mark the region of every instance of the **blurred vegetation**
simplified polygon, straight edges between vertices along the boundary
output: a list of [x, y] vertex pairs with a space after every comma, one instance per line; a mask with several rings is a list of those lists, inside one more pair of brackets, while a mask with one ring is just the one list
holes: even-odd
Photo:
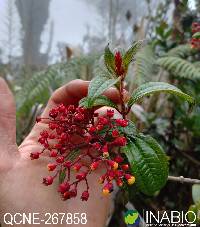
[[[111, 34], [116, 27], [115, 20], [120, 21], [116, 18], [112, 18], [114, 12], [110, 13], [111, 21], [107, 21], [108, 25], [108, 37], [112, 37], [113, 41], [113, 46], [116, 44], [128, 45], [129, 40], [146, 39], [147, 43], [136, 56], [134, 63], [129, 72], [128, 81], [127, 83], [131, 91], [141, 83], [151, 81], [166, 81], [177, 86], [187, 93], [195, 97], [197, 103], [194, 109], [188, 112], [189, 107], [185, 104], [181, 103], [180, 100], [163, 95], [146, 98], [140, 105], [135, 105], [132, 109], [131, 117], [137, 124], [142, 132], [150, 134], [155, 137], [164, 148], [170, 160], [170, 174], [176, 176], [182, 176], [200, 179], [200, 58], [200, 52], [191, 48], [189, 42], [191, 35], [191, 24], [195, 21], [199, 21], [200, 11], [199, 1], [196, 0], [196, 8], [191, 10], [187, 0], [180, 1], [176, 0], [159, 1], [155, 8], [155, 1], [146, 0], [141, 2], [147, 6], [146, 15], [141, 15], [139, 22], [131, 13], [132, 4], [128, 11], [124, 10], [120, 15], [119, 18], [123, 17], [123, 24], [128, 23], [127, 29], [132, 29], [132, 36], [122, 40], [116, 35]], [[64, 44], [62, 45], [64, 56], [61, 61], [52, 65], [47, 64], [46, 54], [45, 57], [45, 64], [38, 66], [29, 62], [28, 65], [20, 64], [18, 58], [12, 56], [12, 51], [9, 52], [8, 60], [5, 64], [0, 58], [0, 75], [5, 78], [16, 97], [17, 113], [17, 141], [19, 145], [23, 139], [29, 132], [35, 121], [36, 116], [40, 114], [52, 92], [59, 87], [71, 80], [79, 78], [85, 80], [89, 80], [95, 75], [94, 66], [100, 59], [102, 49], [99, 44], [104, 45], [104, 41], [107, 37], [94, 37], [87, 35], [84, 40], [88, 43], [89, 54], [82, 53], [77, 55], [75, 50]], [[121, 227], [125, 226], [123, 219], [123, 213], [131, 206], [127, 206], [127, 200], [129, 205], [131, 204], [142, 214], [143, 209], [156, 211], [157, 210], [180, 210], [197, 209], [191, 206], [200, 206], [197, 200], [192, 199], [192, 189], [191, 185], [168, 182], [165, 188], [160, 191], [152, 198], [143, 195], [134, 190], [130, 191], [129, 199], [120, 191], [115, 202], [115, 209], [109, 225], [110, 227], [117, 226]], [[41, 36], [42, 28], [42, 24], [37, 34], [37, 38]], [[10, 13], [10, 23], [13, 23], [11, 19], [13, 15]], [[168, 20], [169, 14], [171, 15], [171, 21]], [[51, 44], [51, 38], [49, 38], [49, 47]], [[18, 7], [20, 6], [20, 1], [17, 1]], [[23, 38], [23, 45], [27, 44]], [[45, 6], [43, 11], [47, 14]], [[39, 15], [43, 12], [41, 7]], [[37, 46], [37, 55], [39, 50], [39, 46]], [[97, 46], [95, 51], [93, 46]], [[47, 19], [42, 18], [43, 22]], [[49, 4], [48, 0], [45, 4]]]

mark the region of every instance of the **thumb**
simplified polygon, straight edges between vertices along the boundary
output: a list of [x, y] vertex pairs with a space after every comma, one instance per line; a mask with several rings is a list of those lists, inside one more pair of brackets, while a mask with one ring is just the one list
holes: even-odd
[[4, 79], [0, 78], [0, 136], [1, 134], [0, 142], [0, 146], [4, 145], [12, 145], [16, 143], [16, 113], [15, 104], [13, 96]]

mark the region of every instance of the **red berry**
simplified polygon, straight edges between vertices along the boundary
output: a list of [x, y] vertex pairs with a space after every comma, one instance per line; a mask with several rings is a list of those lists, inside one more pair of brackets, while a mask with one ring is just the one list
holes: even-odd
[[60, 127], [56, 128], [56, 131], [58, 135], [60, 135], [64, 132], [64, 128], [63, 127]]
[[102, 124], [98, 124], [96, 127], [97, 132], [98, 131], [101, 131], [104, 127], [104, 125]]
[[31, 160], [38, 159], [40, 155], [40, 153], [38, 152], [33, 152], [30, 154]]
[[110, 121], [106, 118], [101, 116], [101, 117], [98, 118], [98, 122], [102, 125], [107, 125], [109, 122]]
[[109, 157], [108, 146], [109, 145], [105, 144], [102, 149], [103, 155], [104, 158], [108, 158]]
[[124, 173], [122, 170], [117, 170], [115, 173], [116, 176], [120, 178], [123, 177]]
[[76, 121], [80, 121], [84, 120], [84, 115], [80, 113], [79, 113], [75, 114], [74, 120], [75, 119]]
[[56, 150], [52, 150], [52, 152], [51, 150], [49, 156], [52, 157], [56, 157], [57, 155], [57, 151]]
[[100, 150], [101, 146], [101, 144], [97, 142], [96, 142], [92, 144], [92, 147], [97, 150]]
[[117, 124], [118, 125], [122, 127], [124, 127], [128, 126], [128, 120], [124, 119], [117, 119], [115, 120]]
[[66, 111], [66, 107], [62, 104], [61, 103], [58, 107], [58, 111], [61, 113], [65, 112]]
[[119, 137], [114, 140], [114, 144], [118, 146], [125, 146], [127, 143], [127, 139], [123, 136], [121, 137]]
[[127, 164], [125, 164], [120, 167], [125, 171], [129, 170], [129, 165]]
[[115, 171], [114, 170], [111, 170], [107, 171], [107, 174], [110, 180], [113, 180], [115, 177]]
[[59, 163], [63, 163], [64, 161], [64, 157], [63, 156], [59, 156], [58, 158], [57, 156], [56, 162]]
[[51, 176], [46, 176], [48, 177], [43, 178], [43, 184], [47, 186], [52, 184], [53, 183], [53, 179], [55, 179]]
[[49, 134], [49, 139], [55, 139], [55, 135], [53, 134]]
[[117, 179], [116, 182], [119, 187], [122, 187], [123, 185], [123, 181], [121, 179]]
[[81, 180], [85, 179], [85, 178], [87, 174], [84, 172], [81, 173], [76, 175], [76, 179]]
[[93, 162], [90, 167], [92, 171], [93, 170], [96, 170], [97, 169], [99, 165], [99, 161], [95, 161], [97, 162]]
[[50, 122], [49, 125], [49, 129], [53, 130], [57, 128], [58, 126], [58, 124], [56, 123]]
[[73, 169], [78, 172], [82, 166], [83, 165], [79, 163], [75, 163], [77, 164], [74, 164]]
[[104, 195], [108, 195], [109, 193], [113, 191], [113, 184], [111, 183], [107, 183], [103, 188], [103, 193]]
[[51, 111], [50, 109], [49, 115], [50, 117], [55, 119], [58, 115], [58, 110], [56, 109], [52, 109]]
[[64, 133], [62, 133], [60, 137], [61, 141], [63, 141], [63, 142], [67, 140], [68, 138], [68, 134]]
[[117, 131], [116, 129], [112, 131], [112, 137], [114, 137], [114, 138], [119, 136], [119, 134], [118, 129]]
[[91, 133], [94, 133], [96, 130], [97, 129], [93, 126], [92, 125], [89, 129], [90, 134]]
[[103, 184], [105, 180], [105, 177], [107, 176], [104, 175], [100, 177], [99, 180], [99, 184]]
[[135, 177], [129, 174], [125, 174], [125, 177], [129, 185], [132, 185], [135, 181]]
[[108, 160], [107, 162], [110, 167], [115, 170], [118, 168], [118, 163], [112, 160]]
[[57, 164], [55, 163], [49, 163], [47, 166], [48, 171], [52, 171], [56, 169], [55, 168], [57, 167]]
[[75, 109], [74, 105], [69, 105], [68, 107], [68, 111], [73, 112], [75, 111]]
[[114, 160], [118, 163], [124, 162], [123, 161], [124, 159], [119, 155], [117, 156], [116, 156]]
[[92, 136], [90, 135], [88, 135], [84, 137], [84, 141], [87, 143], [88, 143], [92, 140]]
[[85, 113], [86, 109], [83, 107], [77, 107], [76, 110], [78, 112], [83, 113], [81, 114]]
[[89, 197], [89, 195], [88, 191], [84, 191], [81, 196], [81, 200], [83, 201], [87, 201]]
[[38, 140], [39, 143], [41, 144], [45, 144], [46, 143], [46, 139], [44, 137], [40, 137]]
[[64, 167], [69, 168], [70, 168], [72, 163], [70, 162], [72, 161], [66, 161], [63, 165]]
[[63, 200], [67, 200], [71, 198], [71, 196], [69, 191], [66, 191], [63, 195], [63, 197], [62, 195]]
[[49, 135], [47, 131], [45, 130], [40, 133], [41, 137], [46, 138], [48, 138]]
[[112, 109], [108, 110], [107, 111], [107, 116], [111, 118], [114, 116], [114, 110], [110, 110]]
[[68, 182], [63, 182], [63, 183], [59, 185], [58, 190], [58, 192], [62, 193], [62, 194], [69, 190], [70, 188], [70, 186]]

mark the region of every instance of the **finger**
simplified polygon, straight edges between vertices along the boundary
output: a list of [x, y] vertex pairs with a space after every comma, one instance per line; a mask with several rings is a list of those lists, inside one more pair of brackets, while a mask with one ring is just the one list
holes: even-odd
[[[58, 105], [62, 103], [66, 105], [71, 105], [69, 104], [78, 105], [79, 100], [81, 99], [86, 96], [87, 96], [88, 91], [89, 81], [78, 80], [74, 80], [69, 83], [56, 90], [53, 94], [49, 100], [45, 109], [41, 117], [43, 118], [48, 117], [49, 113], [50, 110]], [[46, 125], [40, 122], [40, 123], [36, 124], [29, 135], [26, 138], [20, 147], [32, 144], [35, 141], [37, 141], [39, 133], [40, 133], [42, 129], [47, 127]], [[120, 98], [117, 89], [113, 88], [109, 88], [104, 94], [105, 95], [113, 101], [113, 102], [118, 103], [120, 102]]]
[[114, 112], [114, 116], [113, 117], [114, 119], [121, 118], [122, 118], [122, 116], [116, 109], [109, 107], [110, 108], [106, 107], [102, 107], [98, 109], [94, 112], [99, 114], [99, 116], [106, 116], [107, 114], [107, 110], [110, 109], [108, 110], [113, 110]]
[[[42, 115], [42, 117], [47, 117], [50, 110], [59, 104], [62, 103], [66, 105], [71, 105], [69, 104], [78, 105], [78, 103], [83, 97], [87, 96], [89, 83], [91, 83], [89, 81], [85, 81], [77, 79], [78, 80], [74, 80], [58, 89], [55, 91], [49, 100], [47, 105]], [[117, 89], [113, 88], [111, 88], [104, 92], [104, 96], [105, 95], [113, 101], [113, 102], [118, 103], [120, 102], [120, 98]]]
[[0, 108], [0, 130], [1, 140], [2, 142], [4, 137], [7, 144], [15, 144], [16, 142], [16, 110], [15, 105], [14, 98], [4, 79], [0, 78], [0, 101], [1, 99]]

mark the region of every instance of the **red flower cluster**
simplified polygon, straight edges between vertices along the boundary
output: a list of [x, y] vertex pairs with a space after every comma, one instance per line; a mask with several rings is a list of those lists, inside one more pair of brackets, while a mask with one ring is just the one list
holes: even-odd
[[[119, 148], [125, 146], [127, 142], [126, 136], [120, 130], [121, 127], [128, 127], [128, 120], [122, 119], [113, 119], [114, 114], [114, 110], [107, 110], [107, 116], [100, 116], [92, 111], [81, 107], [76, 107], [72, 105], [66, 106], [62, 104], [51, 110], [48, 118], [37, 118], [37, 122], [45, 120], [48, 124], [48, 129], [41, 132], [38, 141], [43, 147], [42, 151], [37, 151], [30, 154], [31, 159], [38, 159], [42, 154], [47, 153], [48, 156], [52, 158], [52, 162], [47, 165], [47, 170], [54, 173], [54, 175], [43, 178], [43, 185], [51, 185], [56, 177], [59, 175], [62, 180], [58, 188], [58, 191], [64, 200], [66, 200], [77, 196], [77, 187], [80, 182], [85, 182], [86, 188], [82, 193], [81, 198], [83, 201], [87, 201], [89, 197], [89, 187], [87, 178], [92, 172], [101, 167], [105, 168], [105, 172], [99, 179], [99, 184], [104, 184], [102, 193], [106, 195], [113, 191], [113, 181], [115, 181], [117, 185], [121, 187], [126, 183], [133, 184], [136, 178], [129, 173], [129, 165], [125, 163], [124, 159], [120, 153]], [[76, 171], [75, 180], [71, 180], [71, 170]], [[72, 158], [73, 154], [78, 150], [81, 151], [77, 157]]]
[[[192, 38], [190, 42], [191, 43], [191, 47], [196, 49], [200, 49], [200, 38]], [[198, 32], [200, 32], [200, 23], [196, 22], [195, 21], [192, 25], [192, 34], [194, 34]]]
[[120, 52], [118, 50], [115, 54], [115, 71], [118, 76], [119, 76], [123, 75], [125, 71], [124, 70], [122, 57]]

